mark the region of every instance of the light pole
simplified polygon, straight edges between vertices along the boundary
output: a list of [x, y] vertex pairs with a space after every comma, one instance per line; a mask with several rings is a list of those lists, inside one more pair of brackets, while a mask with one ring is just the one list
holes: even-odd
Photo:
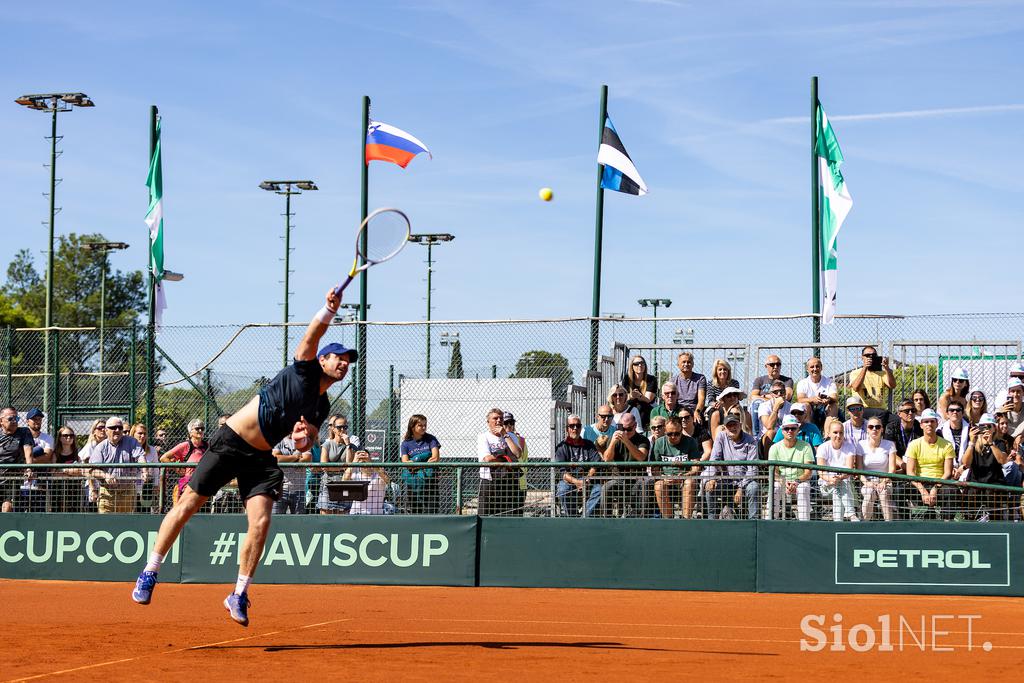
[[98, 401], [102, 406], [104, 398], [104, 378], [105, 330], [105, 289], [108, 266], [108, 254], [112, 251], [125, 250], [130, 246], [124, 242], [103, 241], [84, 243], [82, 249], [88, 252], [101, 255], [100, 289], [99, 338], [99, 378]]
[[426, 234], [411, 234], [408, 241], [427, 246], [428, 256], [426, 304], [427, 308], [426, 327], [426, 377], [430, 379], [431, 373], [431, 320], [432, 308], [431, 303], [432, 281], [432, 245], [453, 241], [455, 237], [448, 233], [430, 233]]
[[53, 411], [54, 406], [48, 406], [48, 390], [50, 374], [49, 363], [50, 350], [49, 330], [53, 325], [53, 293], [54, 285], [53, 278], [54, 256], [55, 216], [58, 210], [55, 204], [55, 189], [57, 181], [55, 173], [57, 154], [57, 114], [70, 111], [76, 106], [83, 107], [93, 107], [94, 103], [86, 94], [78, 92], [66, 92], [62, 93], [28, 94], [15, 99], [16, 104], [51, 114], [51, 148], [48, 235], [45, 308], [44, 324], [46, 328], [44, 347], [44, 364], [43, 403], [48, 411]]
[[283, 344], [282, 355], [284, 368], [289, 364], [289, 332], [288, 327], [289, 317], [289, 300], [290, 250], [291, 213], [290, 208], [291, 196], [300, 194], [304, 191], [315, 191], [319, 189], [312, 180], [265, 180], [259, 184], [260, 189], [285, 196], [286, 202], [285, 223], [284, 288], [283, 313]]
[[[335, 317], [335, 322], [355, 322], [359, 319], [360, 303], [340, 303], [339, 310], [344, 309], [349, 312]], [[356, 403], [356, 387], [357, 383], [354, 381], [350, 381], [351, 392], [350, 397], [352, 409], [354, 410]], [[368, 311], [371, 305], [367, 304], [366, 308]], [[342, 343], [345, 343], [344, 331]]]
[[[671, 307], [672, 301], [666, 298], [647, 298], [638, 300], [638, 304], [643, 308], [652, 307], [654, 320], [653, 325], [653, 345], [657, 347], [657, 311], [660, 305], [666, 308]], [[654, 352], [653, 365], [654, 377], [658, 379], [657, 351], [655, 348]]]
[[459, 342], [459, 332], [455, 332], [442, 332], [439, 337], [439, 343], [441, 347], [450, 347], [450, 360], [449, 365], [451, 365], [455, 345]]

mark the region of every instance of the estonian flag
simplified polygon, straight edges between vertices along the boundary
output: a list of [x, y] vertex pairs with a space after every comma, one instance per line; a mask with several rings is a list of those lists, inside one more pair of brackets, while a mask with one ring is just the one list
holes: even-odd
[[643, 195], [647, 193], [647, 187], [638, 172], [625, 149], [610, 119], [606, 114], [605, 125], [598, 155], [598, 163], [603, 165], [600, 188], [636, 195]]

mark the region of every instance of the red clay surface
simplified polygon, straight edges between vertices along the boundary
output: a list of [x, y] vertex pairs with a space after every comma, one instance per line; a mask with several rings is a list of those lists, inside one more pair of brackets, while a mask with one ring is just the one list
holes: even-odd
[[[0, 647], [0, 680], [241, 680], [340, 678], [346, 680], [616, 680], [743, 679], [892, 680], [903, 674], [914, 680], [1019, 680], [1024, 630], [1023, 599], [907, 596], [845, 596], [639, 591], [418, 587], [253, 585], [249, 629], [230, 622], [221, 604], [229, 586], [159, 584], [151, 606], [131, 604], [128, 583], [0, 581], [4, 626]], [[808, 614], [825, 614], [824, 631], [834, 624], [833, 613], [841, 613], [844, 628], [867, 622], [879, 632], [878, 617], [892, 614], [892, 652], [800, 652], [801, 620]], [[920, 616], [926, 616], [925, 653], [905, 630], [902, 652], [897, 625], [901, 614], [920, 636]], [[935, 646], [954, 648], [951, 652], [932, 652], [931, 618], [939, 614]], [[978, 615], [971, 622], [941, 615]], [[969, 624], [972, 650], [967, 651]]]

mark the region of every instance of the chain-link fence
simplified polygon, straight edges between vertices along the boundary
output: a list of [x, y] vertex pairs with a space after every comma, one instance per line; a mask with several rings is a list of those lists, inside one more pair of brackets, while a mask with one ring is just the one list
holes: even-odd
[[[578, 413], [589, 423], [611, 385], [623, 378], [629, 356], [643, 354], [663, 379], [675, 374], [677, 355], [684, 349], [695, 354], [695, 371], [710, 375], [715, 359], [727, 360], [745, 392], [763, 370], [768, 353], [781, 356], [784, 375], [802, 379], [806, 359], [815, 353], [823, 358], [825, 375], [833, 376], [844, 392], [852, 371], [860, 365], [860, 346], [870, 343], [891, 361], [897, 385], [890, 398], [898, 400], [917, 388], [926, 390], [934, 403], [948, 384], [952, 369], [966, 368], [988, 395], [990, 407], [1005, 384], [1010, 363], [1020, 361], [1024, 314], [966, 314], [937, 316], [841, 316], [821, 330], [821, 343], [811, 344], [812, 316], [711, 318], [599, 319], [598, 367], [590, 368], [590, 318], [528, 321], [438, 321], [427, 323], [366, 323], [366, 392], [356, 392], [355, 372], [328, 392], [334, 411], [354, 418], [353, 431], [381, 451], [386, 461], [398, 461], [405, 422], [411, 414], [425, 414], [442, 445], [442, 457], [470, 457], [475, 434], [485, 429], [485, 410], [492, 406], [519, 413], [517, 429], [526, 437], [532, 458], [549, 458], [569, 412]], [[22, 411], [38, 406], [47, 413], [45, 432], [67, 422], [81, 436], [91, 419], [116, 414], [146, 422], [145, 328], [105, 329], [101, 353], [99, 329], [0, 330], [0, 398]], [[164, 327], [156, 337], [153, 426], [166, 430], [167, 446], [186, 438], [186, 422], [197, 417], [209, 422], [240, 407], [281, 368], [281, 325], [252, 324], [240, 326]], [[358, 322], [333, 324], [325, 339], [355, 346]], [[509, 379], [547, 381], [547, 391]], [[303, 327], [297, 324], [291, 338], [294, 344]], [[402, 393], [417, 394], [417, 400], [405, 400]]]

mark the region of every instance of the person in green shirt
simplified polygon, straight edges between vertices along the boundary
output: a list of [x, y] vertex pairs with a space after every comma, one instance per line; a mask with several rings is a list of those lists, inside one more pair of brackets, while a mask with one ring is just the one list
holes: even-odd
[[[954, 448], [950, 442], [938, 436], [939, 415], [935, 410], [927, 408], [917, 418], [923, 432], [923, 436], [913, 440], [908, 444], [904, 459], [906, 463], [908, 475], [926, 477], [937, 479], [953, 479]], [[926, 482], [914, 481], [912, 483], [919, 493], [923, 504], [934, 511], [942, 519], [947, 520], [952, 519], [958, 502], [959, 494], [955, 486], [935, 484], [930, 485]]]
[[[699, 461], [704, 453], [700, 444], [695, 438], [685, 435], [682, 430], [682, 421], [677, 417], [669, 417], [665, 422], [665, 435], [655, 440], [651, 453], [651, 460], [668, 462]], [[655, 497], [660, 515], [666, 520], [674, 517], [674, 502], [672, 494], [673, 489], [678, 491], [680, 486], [694, 486], [690, 479], [684, 479], [689, 469], [669, 465], [662, 467], [652, 468], [652, 474], [657, 478], [654, 484]]]
[[[775, 471], [774, 493], [775, 501], [775, 515], [778, 520], [784, 517], [785, 504], [790, 495], [796, 494], [797, 504], [797, 519], [801, 521], [810, 521], [810, 486], [811, 470], [797, 467], [789, 467], [779, 466]], [[801, 421], [792, 415], [786, 415], [782, 421], [783, 440], [772, 445], [768, 453], [768, 460], [789, 462], [796, 464], [814, 464], [814, 453], [811, 445], [796, 438]]]
[[661, 391], [661, 401], [651, 412], [652, 417], [661, 417], [666, 418], [678, 416], [680, 410], [683, 406], [678, 401], [678, 391], [674, 382], [669, 381], [663, 384]]

